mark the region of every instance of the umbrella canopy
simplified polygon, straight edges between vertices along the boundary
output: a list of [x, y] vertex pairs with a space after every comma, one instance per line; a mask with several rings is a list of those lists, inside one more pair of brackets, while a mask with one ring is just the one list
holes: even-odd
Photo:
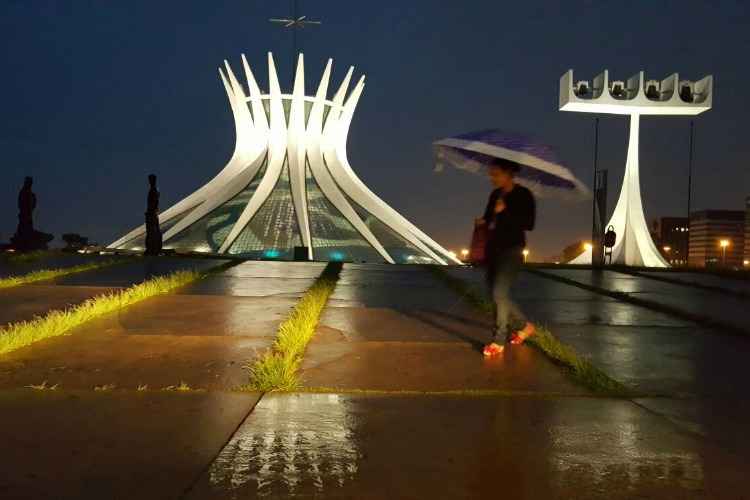
[[527, 136], [495, 130], [484, 130], [455, 136], [439, 140], [433, 143], [436, 164], [435, 171], [443, 171], [446, 165], [474, 173], [484, 173], [488, 165], [498, 158], [513, 161], [521, 165], [521, 169], [516, 175], [517, 182], [532, 190], [537, 196], [544, 197], [551, 196], [574, 200], [585, 200], [591, 197], [590, 190], [559, 162], [552, 148]]

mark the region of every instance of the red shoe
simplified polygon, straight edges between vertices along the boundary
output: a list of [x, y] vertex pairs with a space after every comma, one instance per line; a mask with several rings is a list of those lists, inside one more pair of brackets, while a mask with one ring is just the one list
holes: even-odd
[[484, 347], [483, 352], [484, 357], [490, 357], [495, 356], [501, 354], [504, 350], [504, 346], [498, 344], [493, 342]]
[[536, 332], [534, 325], [528, 322], [522, 331], [514, 332], [511, 336], [510, 343], [514, 345], [518, 345], [522, 344], [529, 338], [535, 334]]

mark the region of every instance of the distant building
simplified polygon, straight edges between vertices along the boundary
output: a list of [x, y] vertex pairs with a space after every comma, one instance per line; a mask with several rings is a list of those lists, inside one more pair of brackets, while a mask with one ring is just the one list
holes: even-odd
[[[743, 266], [743, 256], [745, 252], [746, 211], [730, 210], [707, 210], [691, 213], [689, 232], [689, 265], [699, 267], [711, 267], [715, 266], [738, 267]], [[722, 241], [729, 242], [724, 249], [721, 245]]]
[[660, 231], [657, 239], [660, 251], [665, 259], [673, 266], [683, 266], [687, 264], [689, 226], [688, 217], [662, 217], [659, 226]]

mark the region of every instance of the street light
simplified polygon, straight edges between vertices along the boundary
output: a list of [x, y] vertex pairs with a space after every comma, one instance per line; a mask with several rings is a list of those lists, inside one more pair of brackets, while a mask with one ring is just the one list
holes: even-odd
[[525, 248], [524, 248], [522, 252], [523, 256], [523, 262], [525, 263], [527, 262], [527, 258], [529, 254], [529, 250]]
[[591, 251], [593, 248], [592, 244], [587, 242], [583, 244], [584, 249], [587, 251]]
[[719, 246], [721, 247], [722, 251], [722, 265], [726, 267], [726, 250], [729, 245], [730, 245], [730, 241], [726, 239], [723, 239], [719, 241]]
[[465, 259], [467, 258], [469, 254], [469, 250], [467, 249], [462, 249], [461, 251], [461, 255], [463, 259]]
[[750, 260], [746, 259], [744, 260], [743, 261], [743, 266], [746, 267], [750, 266]]

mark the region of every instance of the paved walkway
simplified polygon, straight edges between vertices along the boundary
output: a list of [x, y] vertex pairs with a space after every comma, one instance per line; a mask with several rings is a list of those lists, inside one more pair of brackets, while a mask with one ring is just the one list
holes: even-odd
[[[693, 432], [656, 403], [703, 400], [664, 398], [636, 402], [592, 396], [531, 347], [512, 348], [505, 358], [485, 362], [478, 350], [488, 331], [487, 319], [473, 311], [422, 267], [347, 265], [302, 366], [307, 387], [339, 387], [334, 392], [260, 395], [227, 392], [247, 378], [240, 365], [271, 343], [279, 322], [324, 267], [319, 264], [247, 262], [182, 289], [178, 293], [156, 297], [86, 325], [68, 336], [42, 342], [0, 358], [0, 439], [13, 462], [0, 469], [0, 498], [191, 498], [519, 498], [741, 498], [746, 467], [743, 455], [730, 452], [717, 434]], [[535, 276], [522, 275], [517, 292], [528, 313], [549, 322], [556, 333], [604, 365], [611, 374], [637, 386], [694, 395], [695, 382], [713, 365], [696, 351], [683, 360], [696, 345], [674, 340], [690, 338], [692, 325]], [[662, 356], [623, 356], [629, 344], [636, 353], [646, 340], [675, 355], [672, 364], [662, 362], [660, 376], [651, 373]], [[114, 286], [124, 277], [109, 274], [80, 284]], [[44, 381], [61, 384], [55, 392], [23, 388]], [[199, 391], [178, 392], [158, 390], [183, 381]], [[675, 336], [666, 345], [658, 338], [668, 332]], [[647, 323], [654, 332], [644, 334], [638, 323]], [[92, 390], [107, 384], [117, 387], [108, 391]], [[696, 369], [699, 359], [707, 365], [704, 373]], [[134, 390], [147, 383], [149, 391]], [[671, 373], [670, 385], [661, 380]]]
[[0, 310], [0, 327], [11, 322], [30, 320], [51, 310], [63, 309], [73, 306], [93, 297], [134, 285], [152, 277], [166, 275], [178, 270], [194, 269], [201, 270], [220, 265], [223, 261], [200, 259], [174, 258], [143, 258], [136, 261], [69, 275], [53, 279], [4, 289], [0, 289], [0, 302], [3, 306]]
[[[629, 274], [606, 270], [599, 271], [564, 269], [544, 269], [543, 272], [614, 292], [622, 292], [632, 296], [668, 306], [689, 314], [705, 316], [737, 328], [750, 334], [750, 314], [748, 314], [748, 298], [728, 295], [718, 291], [702, 289], [686, 285], [666, 282]], [[712, 285], [728, 288], [737, 285], [736, 280], [726, 278], [722, 280], [726, 285]]]
[[[744, 461], [711, 441], [681, 430], [673, 421], [645, 408], [641, 402], [588, 397], [585, 390], [568, 384], [562, 373], [529, 347], [513, 348], [507, 358], [486, 363], [477, 350], [487, 331], [487, 318], [478, 317], [423, 269], [347, 265], [303, 362], [305, 384], [341, 388], [322, 394], [267, 394], [187, 496], [191, 499], [246, 498], [635, 498], [733, 498], [744, 475]], [[684, 330], [688, 325], [664, 315], [641, 310], [551, 281], [524, 275], [517, 290], [531, 315], [545, 314], [548, 321], [585, 328], [592, 319], [601, 327], [609, 320], [623, 328], [645, 319], [654, 327]], [[505, 390], [501, 395], [465, 390], [489, 388]], [[439, 394], [460, 387], [462, 394]], [[407, 390], [431, 392], [418, 396]], [[481, 287], [481, 276], [470, 275]]]
[[[549, 325], [556, 336], [592, 360], [595, 365], [614, 378], [642, 392], [664, 396], [638, 400], [639, 404], [670, 419], [684, 429], [706, 437], [710, 441], [750, 459], [750, 436], [744, 431], [744, 422], [750, 420], [750, 406], [744, 381], [750, 378], [750, 368], [746, 361], [750, 348], [750, 339], [704, 328], [639, 306], [626, 303], [533, 274], [522, 273], [513, 292], [525, 312], [535, 320]], [[450, 272], [481, 287], [481, 270], [456, 269]], [[630, 276], [623, 281], [632, 289], [648, 289], [654, 281]], [[685, 285], [686, 294], [696, 290]]]
[[583, 394], [587, 392], [574, 384], [562, 371], [536, 350], [523, 346], [513, 347], [504, 357], [487, 360], [482, 358], [481, 349], [489, 339], [490, 325], [485, 317], [477, 313], [451, 292], [428, 270], [422, 266], [410, 267], [347, 265], [342, 272], [339, 283], [321, 319], [318, 331], [308, 347], [302, 367], [304, 383], [309, 387], [374, 390], [461, 391], [484, 390], [549, 393]]
[[[47, 381], [66, 389], [89, 389], [109, 385], [132, 390], [144, 385], [152, 389], [160, 389], [185, 382], [194, 389], [230, 390], [247, 382], [247, 373], [242, 367], [273, 342], [279, 324], [323, 267], [312, 266], [302, 269], [277, 263], [246, 262], [180, 289], [179, 293], [153, 297], [123, 310], [86, 323], [65, 336], [49, 339], [10, 353], [0, 360], [0, 388], [18, 388]], [[88, 276], [77, 276], [75, 282], [110, 284], [142, 279], [144, 268], [130, 265], [128, 269], [103, 269]], [[171, 262], [152, 268], [149, 272], [163, 272], [174, 267]], [[200, 265], [219, 265], [214, 261], [199, 260]], [[178, 264], [185, 267], [187, 261]]]
[[103, 256], [96, 254], [86, 254], [55, 252], [27, 261], [14, 261], [4, 255], [0, 255], [0, 278], [27, 274], [31, 272], [45, 269], [66, 268], [72, 267], [90, 262], [104, 261], [123, 257], [107, 256]]

